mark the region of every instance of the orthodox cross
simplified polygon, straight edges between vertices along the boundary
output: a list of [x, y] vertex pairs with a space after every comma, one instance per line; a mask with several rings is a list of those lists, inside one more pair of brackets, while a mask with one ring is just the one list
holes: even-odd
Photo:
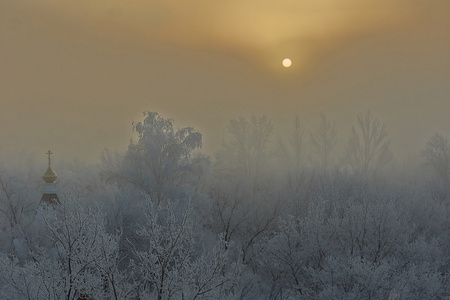
[[48, 164], [50, 167], [50, 159], [51, 161], [50, 155], [53, 154], [50, 150], [46, 153], [48, 156]]

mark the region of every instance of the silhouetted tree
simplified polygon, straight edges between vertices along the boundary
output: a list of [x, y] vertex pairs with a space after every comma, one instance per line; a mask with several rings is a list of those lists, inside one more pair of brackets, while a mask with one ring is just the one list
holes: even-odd
[[250, 179], [254, 185], [259, 178], [262, 168], [267, 165], [267, 161], [269, 157], [268, 147], [273, 130], [273, 125], [270, 119], [266, 116], [257, 117], [254, 115], [248, 120], [242, 117], [235, 119], [231, 119], [228, 125], [227, 130], [231, 137], [229, 141], [224, 141], [223, 148], [216, 156], [217, 163], [216, 168], [227, 176], [243, 176], [243, 178]]
[[348, 163], [354, 171], [368, 176], [370, 172], [374, 173], [386, 165], [392, 158], [392, 153], [390, 149], [390, 141], [388, 138], [388, 132], [385, 124], [382, 124], [377, 118], [373, 116], [371, 112], [367, 111], [366, 113], [358, 116], [356, 125], [352, 127], [351, 134], [345, 151], [344, 162]]
[[450, 142], [448, 138], [436, 133], [431, 137], [422, 153], [426, 159], [428, 164], [432, 167], [439, 179], [445, 182], [449, 182], [450, 170]]
[[291, 125], [290, 130], [287, 131], [287, 137], [285, 143], [281, 138], [279, 141], [279, 146], [281, 158], [285, 164], [283, 167], [288, 168], [289, 176], [294, 178], [295, 181], [298, 180], [299, 175], [303, 166], [303, 162], [305, 153], [305, 146], [304, 131], [298, 116], [295, 116]]
[[332, 157], [332, 153], [335, 149], [337, 141], [337, 132], [336, 128], [335, 123], [330, 121], [326, 118], [325, 114], [321, 113], [321, 119], [318, 128], [310, 133], [310, 138], [313, 149], [313, 154], [322, 170], [326, 170], [329, 166], [331, 162]]

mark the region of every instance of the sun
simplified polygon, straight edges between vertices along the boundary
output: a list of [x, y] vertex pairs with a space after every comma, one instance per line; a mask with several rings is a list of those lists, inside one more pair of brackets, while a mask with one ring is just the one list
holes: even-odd
[[289, 68], [292, 64], [292, 62], [289, 58], [285, 58], [284, 60], [283, 58], [282, 64], [285, 68]]

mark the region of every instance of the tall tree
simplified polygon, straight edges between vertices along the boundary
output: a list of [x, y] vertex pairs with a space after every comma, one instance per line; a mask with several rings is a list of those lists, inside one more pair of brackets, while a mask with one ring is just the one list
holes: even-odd
[[310, 133], [310, 139], [313, 149], [313, 154], [318, 162], [320, 167], [324, 170], [328, 168], [331, 162], [332, 158], [332, 154], [335, 149], [337, 141], [337, 132], [335, 123], [330, 121], [326, 118], [325, 114], [321, 113], [321, 118], [319, 126], [315, 130]]
[[388, 138], [388, 132], [385, 124], [382, 124], [377, 118], [373, 116], [371, 112], [367, 110], [367, 112], [358, 116], [356, 125], [352, 127], [351, 133], [344, 156], [344, 161], [350, 165], [354, 171], [368, 176], [370, 172], [374, 173], [386, 165], [392, 158], [392, 153], [390, 149], [390, 141]]
[[227, 130], [230, 135], [230, 140], [223, 143], [223, 149], [216, 155], [217, 163], [216, 167], [226, 175], [232, 177], [238, 175], [250, 180], [254, 184], [259, 178], [261, 171], [266, 164], [269, 157], [268, 147], [273, 130], [273, 125], [271, 120], [265, 115], [258, 117], [254, 115], [249, 120], [242, 117], [235, 119], [231, 119], [228, 125]]
[[[131, 184], [147, 194], [158, 204], [183, 194], [187, 183], [191, 181], [193, 177], [199, 177], [195, 173], [203, 168], [194, 167], [192, 156], [193, 151], [202, 147], [202, 135], [190, 126], [176, 130], [173, 125], [173, 120], [164, 118], [155, 112], [144, 112], [145, 118], [143, 122], [133, 123], [133, 129], [138, 135], [137, 143], [131, 142], [122, 160], [106, 152], [103, 156], [104, 167], [103, 176], [108, 180]], [[196, 159], [196, 163], [203, 161]]]
[[438, 178], [445, 182], [449, 182], [450, 170], [450, 142], [448, 138], [436, 133], [431, 137], [422, 153], [426, 159], [428, 164], [432, 167]]
[[298, 116], [295, 116], [292, 122], [291, 128], [287, 133], [286, 143], [281, 138], [279, 141], [279, 148], [282, 160], [286, 165], [287, 163], [287, 168], [292, 176], [293, 174], [296, 179], [300, 173], [300, 170], [303, 164], [304, 155], [305, 150], [305, 146], [304, 131], [302, 125]]

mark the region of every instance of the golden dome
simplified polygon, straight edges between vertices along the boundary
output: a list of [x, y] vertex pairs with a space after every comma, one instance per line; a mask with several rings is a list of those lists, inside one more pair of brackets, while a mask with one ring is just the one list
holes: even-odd
[[51, 167], [51, 162], [50, 155], [53, 154], [50, 150], [46, 153], [48, 156], [48, 168], [44, 173], [42, 176], [42, 177], [46, 184], [47, 183], [54, 183], [57, 178], [57, 174], [56, 173]]
[[55, 171], [49, 166], [47, 170], [46, 170], [42, 176], [43, 180], [46, 182], [44, 183], [54, 183], [57, 178], [57, 175]]

